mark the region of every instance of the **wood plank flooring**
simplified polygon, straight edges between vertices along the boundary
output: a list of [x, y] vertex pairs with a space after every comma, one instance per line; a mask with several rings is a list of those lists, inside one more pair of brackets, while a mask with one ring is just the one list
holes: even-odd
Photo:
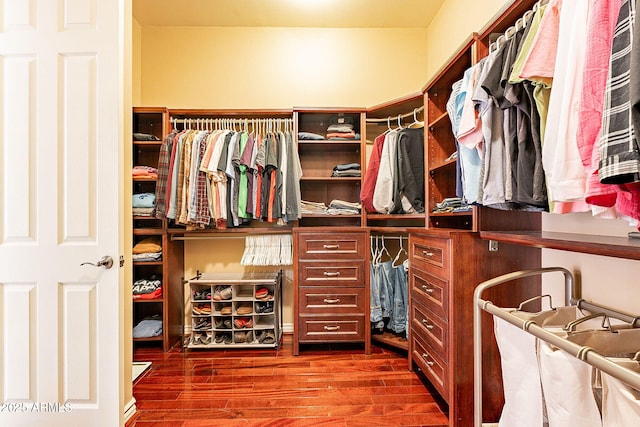
[[248, 426], [274, 427], [289, 426], [299, 427], [316, 426], [338, 427], [417, 426], [444, 427], [448, 425], [446, 406], [437, 393], [416, 373], [408, 371], [406, 354], [373, 344], [371, 355], [365, 355], [361, 346], [302, 347], [299, 356], [292, 356], [292, 335], [285, 335], [280, 349], [190, 350], [182, 353], [179, 348], [166, 353], [154, 348], [136, 348], [133, 361], [151, 361], [153, 365], [134, 382], [133, 394], [136, 400], [137, 412], [126, 427], [161, 427]]

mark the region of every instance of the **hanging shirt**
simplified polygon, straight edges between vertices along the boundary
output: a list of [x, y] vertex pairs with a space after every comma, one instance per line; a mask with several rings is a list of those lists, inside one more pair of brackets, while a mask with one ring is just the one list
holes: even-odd
[[[631, 85], [631, 53], [633, 49], [633, 27], [635, 19], [635, 0], [624, 0], [615, 30], [612, 49], [610, 76], [607, 86], [602, 132], [600, 143], [600, 164], [599, 175], [601, 182], [609, 184], [620, 184], [634, 182], [640, 180], [640, 148], [635, 134], [634, 123], [631, 105], [639, 103], [638, 99], [630, 99], [630, 94], [638, 94], [639, 88]], [[634, 64], [634, 71], [639, 64]], [[634, 79], [635, 86], [638, 81]]]
[[174, 139], [178, 132], [174, 129], [165, 138], [159, 152], [158, 167], [158, 176], [155, 190], [156, 202], [155, 217], [159, 219], [166, 219], [167, 189], [167, 184], [169, 171], [169, 167]]
[[[583, 68], [586, 53], [584, 41], [587, 37], [588, 1], [573, 2], [568, 1], [563, 3], [560, 15], [560, 30], [558, 40], [556, 67], [553, 79], [553, 90], [551, 91], [548, 114], [554, 120], [546, 120], [545, 143], [543, 149], [543, 162], [549, 189], [549, 197], [552, 202], [564, 202], [583, 201], [585, 192], [586, 174], [580, 156], [576, 139], [578, 128], [578, 117], [575, 113], [575, 105], [579, 99], [582, 86]], [[584, 211], [587, 204], [578, 204], [569, 209], [563, 207], [563, 212], [572, 211]]]
[[360, 196], [360, 200], [364, 209], [370, 213], [375, 213], [376, 210], [373, 204], [373, 198], [379, 170], [381, 156], [386, 134], [386, 132], [377, 136], [374, 140], [373, 146], [363, 180]]
[[388, 133], [385, 137], [380, 163], [378, 175], [375, 186], [373, 198], [373, 203], [375, 210], [379, 213], [386, 214], [390, 213], [393, 206], [393, 179], [395, 166], [396, 152], [398, 132], [394, 130]]
[[590, 0], [590, 10], [586, 43], [586, 49], [589, 53], [585, 59], [583, 75], [583, 86], [577, 108], [578, 120], [577, 143], [583, 165], [587, 174], [585, 201], [591, 205], [594, 216], [615, 217], [615, 213], [606, 208], [615, 206], [618, 189], [614, 186], [599, 183], [598, 171], [600, 158], [598, 147], [598, 140], [602, 124], [603, 105], [610, 63], [611, 49], [614, 31], [621, 6], [623, 0]]

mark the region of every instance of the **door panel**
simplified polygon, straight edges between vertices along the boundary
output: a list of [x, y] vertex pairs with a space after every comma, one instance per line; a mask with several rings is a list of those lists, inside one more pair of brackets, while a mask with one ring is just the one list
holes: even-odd
[[126, 33], [131, 19], [131, 0], [0, 0], [0, 408], [0, 426], [117, 426], [123, 423], [123, 391], [131, 384], [123, 384], [123, 292], [120, 287], [124, 277], [117, 263], [110, 269], [89, 265], [107, 254], [117, 261], [124, 248], [124, 135], [130, 135], [124, 97]]

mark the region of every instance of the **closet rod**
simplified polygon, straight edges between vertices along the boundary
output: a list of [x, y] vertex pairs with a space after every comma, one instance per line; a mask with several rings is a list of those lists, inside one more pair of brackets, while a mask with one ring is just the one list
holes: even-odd
[[408, 236], [391, 236], [380, 234], [376, 235], [372, 235], [370, 236], [370, 240], [376, 239], [379, 238], [384, 238], [384, 240], [408, 240]]
[[404, 118], [411, 117], [415, 114], [424, 110], [424, 106], [421, 106], [416, 108], [410, 112], [396, 116], [390, 116], [386, 118], [367, 118], [366, 121], [368, 123], [386, 123], [392, 120], [395, 120]]
[[172, 235], [171, 238], [172, 241], [202, 240], [217, 239], [245, 239], [246, 236], [253, 235], [289, 235], [292, 233], [288, 233], [281, 230], [276, 231], [278, 232], [250, 232], [250, 231], [239, 233], [241, 232], [231, 233], [218, 232], [212, 233], [199, 233], [198, 235], [194, 235], [176, 236]]
[[[616, 378], [640, 391], [640, 374], [619, 365], [599, 354], [591, 347], [578, 345], [559, 336], [539, 326], [535, 322], [524, 320], [495, 305], [490, 301], [486, 301], [481, 298], [484, 291], [501, 284], [521, 278], [557, 271], [565, 273], [565, 298], [574, 301], [573, 294], [573, 277], [569, 271], [560, 267], [550, 267], [530, 270], [519, 271], [502, 275], [481, 283], [476, 287], [474, 294], [474, 426], [478, 427], [482, 426], [482, 383], [483, 379], [482, 366], [482, 310], [494, 315], [529, 333]], [[609, 311], [613, 317], [623, 320], [628, 315], [593, 303], [589, 303], [594, 312]]]
[[224, 121], [236, 123], [242, 123], [247, 122], [251, 123], [253, 121], [262, 123], [266, 121], [277, 121], [289, 123], [293, 123], [293, 119], [289, 118], [241, 118], [203, 117], [191, 117], [187, 118], [170, 118], [171, 123], [179, 123], [177, 124], [192, 123], [198, 121], [212, 122], [219, 121]]

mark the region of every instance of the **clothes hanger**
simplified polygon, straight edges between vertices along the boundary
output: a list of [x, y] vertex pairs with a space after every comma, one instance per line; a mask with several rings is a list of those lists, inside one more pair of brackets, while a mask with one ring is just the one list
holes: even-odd
[[397, 263], [400, 258], [401, 254], [405, 254], [405, 259], [408, 258], [408, 254], [406, 250], [404, 248], [403, 243], [404, 237], [400, 235], [399, 240], [399, 248], [398, 252], [393, 260], [392, 265], [392, 266], [397, 267], [396, 263]]
[[417, 117], [418, 108], [414, 108], [413, 113], [413, 122], [407, 127], [412, 128], [419, 128], [424, 127], [424, 121], [419, 121]]
[[382, 255], [385, 254], [387, 255], [389, 259], [393, 259], [392, 258], [385, 244], [385, 238], [383, 234], [381, 237], [382, 245], [382, 247], [380, 256], [380, 260], [382, 259]]

